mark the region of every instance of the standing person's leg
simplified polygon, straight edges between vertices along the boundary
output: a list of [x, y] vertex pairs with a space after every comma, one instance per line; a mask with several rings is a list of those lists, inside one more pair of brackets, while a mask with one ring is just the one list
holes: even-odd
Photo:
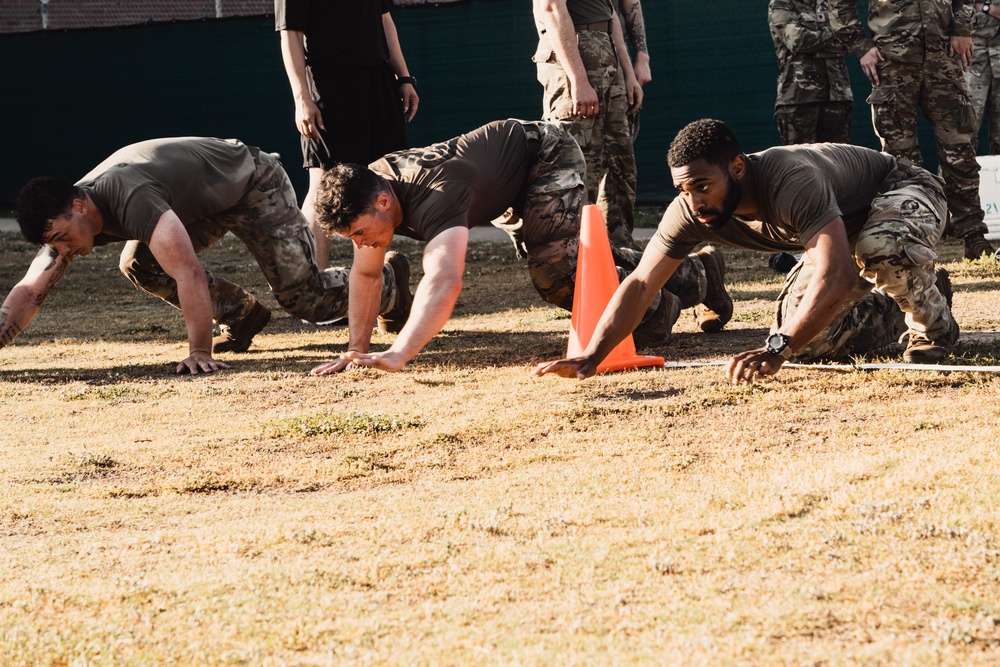
[[315, 259], [317, 266], [320, 270], [325, 270], [329, 264], [329, 257], [331, 246], [331, 240], [318, 225], [316, 221], [315, 202], [322, 178], [326, 172], [323, 168], [308, 168], [309, 183], [307, 192], [302, 203], [301, 211], [307, 223], [309, 231], [313, 235], [315, 244]]
[[603, 111], [603, 176], [600, 182], [596, 202], [600, 207], [608, 226], [609, 238], [613, 246], [636, 247], [633, 235], [634, 225], [634, 207], [636, 195], [637, 174], [633, 140], [627, 117], [628, 103], [623, 74], [615, 59], [614, 75], [601, 100]]
[[790, 145], [817, 142], [817, 129], [819, 122], [819, 103], [804, 103], [798, 104], [780, 105], [776, 107], [774, 115], [781, 140], [783, 145]]
[[816, 137], [816, 142], [849, 143], [852, 130], [852, 102], [823, 102], [818, 104], [818, 113]]
[[923, 164], [917, 137], [917, 109], [919, 104], [922, 76], [920, 65], [887, 61], [878, 64], [878, 72], [881, 83], [873, 88], [867, 102], [871, 105], [874, 131], [880, 139], [883, 151], [897, 157], [905, 157], [915, 164]]
[[965, 256], [969, 259], [977, 259], [984, 253], [992, 255], [994, 248], [983, 236], [988, 232], [979, 198], [979, 167], [972, 144], [973, 112], [969, 94], [960, 64], [943, 51], [933, 51], [926, 56], [924, 71], [924, 91], [920, 101], [923, 112], [933, 126], [951, 221], [952, 232], [965, 241]]
[[[617, 62], [609, 33], [594, 31], [577, 32], [577, 46], [591, 85], [598, 95], [599, 109], [597, 114], [585, 117], [576, 115], [568, 78], [564, 69], [556, 60], [554, 53], [549, 50], [547, 58], [536, 60], [538, 80], [543, 86], [543, 117], [545, 121], [561, 123], [576, 141], [585, 158], [586, 166], [586, 191], [588, 203], [598, 203], [601, 186], [607, 167], [605, 152], [604, 130], [609, 91], [617, 71]], [[541, 42], [536, 58], [544, 57], [546, 50]], [[612, 235], [609, 227], [609, 237], [614, 238], [624, 232]], [[630, 239], [625, 245], [634, 245]], [[624, 85], [620, 93], [624, 97]]]
[[970, 96], [971, 107], [973, 115], [971, 143], [974, 151], [978, 154], [979, 132], [987, 105], [992, 79], [992, 74], [989, 55], [986, 41], [973, 36], [974, 47], [972, 63], [963, 74]]
[[[988, 125], [988, 150], [990, 155], [1000, 155], [1000, 64], [995, 68], [991, 66], [991, 81], [984, 118], [985, 118]], [[1000, 49], [1000, 45], [996, 48]]]

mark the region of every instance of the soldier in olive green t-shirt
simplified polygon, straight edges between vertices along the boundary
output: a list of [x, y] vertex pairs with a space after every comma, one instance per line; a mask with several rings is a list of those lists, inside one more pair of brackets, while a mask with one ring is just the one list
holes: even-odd
[[[147, 140], [120, 149], [74, 185], [55, 179], [34, 179], [19, 194], [17, 217], [27, 240], [43, 245], [24, 278], [11, 291], [0, 309], [0, 347], [4, 346], [29, 324], [43, 301], [76, 256], [89, 254], [93, 246], [126, 241], [119, 268], [137, 287], [181, 309], [187, 325], [190, 353], [175, 369], [179, 373], [212, 372], [227, 365], [212, 358], [213, 353], [245, 351], [270, 319], [270, 310], [242, 288], [205, 270], [195, 255], [230, 231], [239, 238], [255, 257], [278, 303], [293, 315], [316, 322], [346, 315], [348, 269], [317, 270], [312, 235], [298, 206], [291, 183], [275, 157], [234, 140], [194, 137]], [[407, 286], [397, 285], [393, 270], [387, 266], [382, 270], [380, 312], [391, 309]], [[212, 340], [213, 321], [220, 326], [221, 334]]]
[[816, 144], [778, 147], [745, 156], [733, 132], [721, 121], [706, 119], [689, 124], [675, 138], [667, 155], [673, 181], [681, 193], [669, 206], [637, 269], [623, 282], [612, 303], [630, 304], [627, 308], [605, 310], [603, 320], [583, 357], [556, 361], [539, 370], [582, 379], [594, 373], [597, 365], [626, 334], [649, 295], [670, 278], [689, 249], [705, 241], [764, 251], [804, 251], [803, 257], [789, 274], [779, 299], [775, 322], [763, 347], [738, 354], [729, 364], [728, 375], [734, 384], [777, 373], [784, 361], [848, 357], [893, 343], [905, 332], [910, 336], [903, 360], [914, 363], [938, 363], [946, 359], [958, 337], [958, 328], [950, 310], [950, 284], [945, 270], [934, 268], [934, 247], [941, 238], [948, 214], [941, 180], [910, 162], [864, 148], [840, 144]]

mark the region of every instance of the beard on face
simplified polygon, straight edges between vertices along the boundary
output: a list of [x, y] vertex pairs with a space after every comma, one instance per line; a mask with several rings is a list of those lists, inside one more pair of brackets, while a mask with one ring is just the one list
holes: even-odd
[[695, 213], [703, 217], [708, 216], [715, 216], [710, 221], [706, 222], [699, 221], [699, 223], [704, 225], [710, 229], [717, 230], [725, 226], [730, 220], [733, 213], [739, 204], [742, 194], [742, 186], [726, 171], [727, 189], [723, 201], [721, 210], [712, 208], [703, 208]]

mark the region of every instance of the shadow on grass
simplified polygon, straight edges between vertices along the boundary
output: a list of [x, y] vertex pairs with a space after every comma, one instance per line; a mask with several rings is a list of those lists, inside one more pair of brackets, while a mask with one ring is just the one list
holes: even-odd
[[955, 288], [955, 293], [974, 292], [991, 292], [1000, 290], [1000, 279], [994, 279], [977, 279], [971, 282], [963, 282]]
[[129, 381], [156, 380], [172, 377], [190, 377], [175, 375], [173, 371], [176, 366], [176, 362], [160, 364], [140, 364], [113, 366], [105, 368], [86, 368], [52, 367], [22, 370], [0, 370], [0, 381], [15, 383], [60, 384], [71, 382], [84, 382], [90, 385], [111, 385]]
[[[566, 334], [540, 331], [496, 332], [450, 330], [439, 334], [409, 363], [408, 368], [435, 366], [466, 367], [474, 368], [530, 366], [545, 360], [563, 358], [566, 350]], [[265, 350], [261, 354], [280, 354], [280, 359], [266, 358], [256, 362], [257, 370], [274, 370], [276, 363], [289, 372], [307, 372], [317, 364], [336, 357], [346, 351], [346, 343], [331, 342], [284, 346]], [[377, 340], [372, 342], [371, 351], [376, 352], [387, 350], [392, 340]], [[239, 363], [243, 358], [224, 359], [228, 363]], [[240, 371], [246, 366], [240, 363]]]

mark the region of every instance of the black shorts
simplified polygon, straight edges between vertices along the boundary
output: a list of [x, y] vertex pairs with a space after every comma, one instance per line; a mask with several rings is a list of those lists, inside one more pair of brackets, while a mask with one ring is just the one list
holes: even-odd
[[373, 67], [309, 66], [312, 96], [321, 110], [325, 130], [319, 130], [320, 139], [301, 138], [305, 168], [330, 169], [336, 162], [351, 162], [367, 164], [390, 152], [406, 148], [406, 136], [402, 103], [394, 76], [387, 63]]

